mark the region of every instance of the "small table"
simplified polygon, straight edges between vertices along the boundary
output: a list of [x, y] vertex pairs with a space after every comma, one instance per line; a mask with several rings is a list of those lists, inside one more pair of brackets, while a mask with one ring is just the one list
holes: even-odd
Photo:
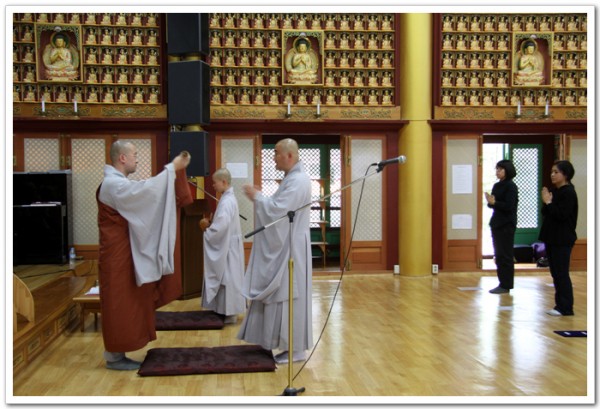
[[85, 317], [87, 313], [94, 313], [94, 328], [97, 329], [98, 318], [97, 314], [101, 312], [100, 300], [100, 296], [97, 294], [91, 294], [89, 295], [84, 295], [78, 296], [73, 298], [73, 301], [79, 304], [81, 308], [81, 330], [83, 333], [85, 326]]

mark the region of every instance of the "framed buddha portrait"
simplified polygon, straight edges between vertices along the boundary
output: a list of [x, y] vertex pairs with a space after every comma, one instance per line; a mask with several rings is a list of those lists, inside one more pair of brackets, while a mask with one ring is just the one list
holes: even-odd
[[321, 30], [313, 30], [309, 31], [299, 30], [282, 30], [282, 85], [317, 86], [323, 84], [323, 76], [324, 54], [323, 50], [324, 32]]
[[553, 34], [539, 32], [535, 33], [527, 32], [515, 32], [513, 35], [512, 66], [511, 83], [513, 87], [531, 87], [550, 86], [552, 79], [552, 66]]
[[35, 36], [37, 59], [36, 57], [37, 75], [38, 82], [62, 82], [79, 83], [83, 81], [82, 66], [81, 25], [35, 24]]

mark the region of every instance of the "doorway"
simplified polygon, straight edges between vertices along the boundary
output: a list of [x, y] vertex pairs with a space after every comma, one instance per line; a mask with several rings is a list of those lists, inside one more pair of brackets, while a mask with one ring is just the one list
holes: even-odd
[[[310, 178], [312, 187], [311, 196], [312, 204], [310, 210], [310, 221], [313, 265], [314, 269], [325, 270], [329, 269], [340, 270], [340, 253], [341, 237], [340, 230], [342, 222], [342, 204], [341, 193], [330, 194], [339, 190], [342, 185], [342, 158], [338, 135], [335, 142], [326, 140], [321, 143], [304, 143], [299, 141], [299, 155]], [[270, 166], [263, 166], [261, 172], [261, 185], [264, 193], [268, 196], [275, 192], [283, 176], [283, 172], [277, 170]], [[262, 163], [268, 163], [273, 161], [275, 143], [269, 138], [265, 138], [261, 151]], [[318, 199], [328, 196], [324, 201]], [[277, 140], [282, 138], [278, 135]]]
[[[482, 190], [490, 193], [493, 186], [497, 181], [495, 177], [495, 164], [502, 159], [512, 160], [517, 174], [514, 181], [519, 190], [519, 201], [517, 213], [517, 229], [515, 235], [515, 246], [529, 246], [538, 240], [539, 231], [541, 226], [541, 209], [540, 192], [544, 183], [544, 170], [553, 160], [554, 135], [542, 136], [538, 135], [530, 136], [523, 135], [517, 143], [514, 136], [501, 138], [497, 136], [488, 139], [484, 138], [482, 149]], [[483, 269], [496, 269], [493, 260], [494, 253], [489, 223], [493, 210], [488, 207], [486, 200], [482, 196], [482, 220], [481, 227]]]

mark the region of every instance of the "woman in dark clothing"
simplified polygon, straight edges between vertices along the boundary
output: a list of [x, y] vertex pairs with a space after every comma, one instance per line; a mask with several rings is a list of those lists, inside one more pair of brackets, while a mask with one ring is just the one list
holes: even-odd
[[543, 203], [542, 212], [543, 219], [539, 239], [544, 242], [555, 289], [555, 307], [547, 312], [551, 316], [573, 315], [573, 293], [569, 270], [571, 251], [576, 239], [576, 228], [578, 213], [578, 201], [574, 186], [570, 183], [575, 172], [571, 162], [564, 160], [555, 162], [552, 168], [551, 179], [554, 188], [550, 190], [544, 187], [541, 193]]
[[491, 228], [499, 285], [488, 292], [498, 294], [508, 293], [513, 288], [514, 278], [514, 239], [517, 222], [518, 188], [512, 179], [516, 176], [516, 171], [512, 162], [508, 160], [500, 160], [496, 166], [496, 175], [499, 180], [493, 187], [491, 194], [485, 193], [485, 197], [488, 203], [488, 207], [494, 209], [491, 219], [489, 224]]

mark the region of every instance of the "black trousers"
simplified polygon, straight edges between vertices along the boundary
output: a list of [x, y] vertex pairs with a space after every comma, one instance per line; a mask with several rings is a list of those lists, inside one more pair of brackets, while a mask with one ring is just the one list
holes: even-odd
[[491, 229], [495, 256], [495, 260], [497, 268], [497, 274], [499, 281], [499, 286], [508, 290], [513, 289], [514, 281], [514, 239], [516, 227], [511, 225], [505, 225], [500, 227]]
[[572, 284], [569, 273], [570, 259], [572, 246], [550, 245], [546, 244], [546, 251], [549, 263], [549, 268], [553, 279], [555, 290], [555, 309], [565, 315], [573, 315], [573, 302], [574, 304]]

